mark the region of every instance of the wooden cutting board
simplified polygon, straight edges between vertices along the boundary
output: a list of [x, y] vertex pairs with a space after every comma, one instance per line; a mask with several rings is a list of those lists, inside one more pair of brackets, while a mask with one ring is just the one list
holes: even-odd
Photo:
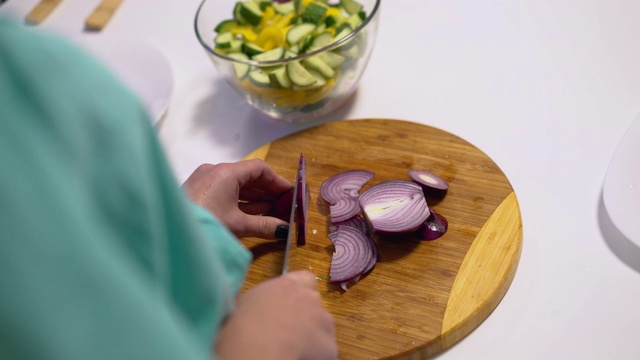
[[[296, 133], [268, 144], [250, 154], [245, 158], [262, 158], [279, 173], [293, 181], [300, 153], [306, 157], [307, 181], [310, 187], [311, 202], [306, 245], [299, 247], [290, 261], [295, 269], [307, 269], [316, 274], [324, 306], [335, 316], [340, 359], [424, 359], [451, 346], [475, 329], [496, 307], [506, 292], [514, 276], [520, 256], [522, 241], [522, 223], [517, 199], [507, 178], [494, 162], [480, 150], [462, 139], [444, 131], [412, 122], [383, 119], [364, 119], [328, 123]], [[442, 237], [433, 241], [422, 241], [409, 238], [378, 238], [379, 260], [374, 270], [345, 292], [327, 281], [333, 248], [328, 236], [328, 207], [319, 197], [319, 189], [323, 181], [332, 175], [350, 169], [367, 169], [377, 174], [364, 188], [385, 180], [408, 179], [408, 169], [427, 170], [446, 180], [450, 187], [446, 196], [440, 201], [428, 200], [430, 206], [449, 220], [449, 231]], [[255, 254], [244, 290], [262, 281], [279, 275], [282, 270], [285, 243], [246, 237], [243, 242]]]

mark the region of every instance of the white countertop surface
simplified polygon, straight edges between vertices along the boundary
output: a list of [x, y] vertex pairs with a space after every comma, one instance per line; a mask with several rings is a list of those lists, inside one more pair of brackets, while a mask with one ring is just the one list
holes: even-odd
[[[415, 121], [449, 131], [477, 146], [492, 158], [511, 181], [521, 205], [524, 233], [522, 254], [515, 279], [500, 305], [474, 332], [437, 358], [449, 359], [640, 359], [640, 249], [614, 227], [602, 202], [603, 179], [616, 147], [640, 110], [640, 0], [511, 0], [421, 1], [397, 0], [383, 1], [377, 43], [352, 105], [326, 119], [388, 118]], [[199, 0], [126, 0], [102, 33], [84, 33], [83, 22], [99, 0], [64, 0], [40, 28], [98, 44], [106, 37], [143, 40], [159, 48], [172, 66], [175, 84], [168, 112], [158, 125], [159, 134], [178, 179], [183, 181], [198, 164], [236, 161], [260, 145], [311, 125], [293, 125], [272, 120], [249, 107], [221, 78], [197, 42], [192, 25]], [[0, 12], [24, 17], [38, 0], [9, 0], [0, 7]]]

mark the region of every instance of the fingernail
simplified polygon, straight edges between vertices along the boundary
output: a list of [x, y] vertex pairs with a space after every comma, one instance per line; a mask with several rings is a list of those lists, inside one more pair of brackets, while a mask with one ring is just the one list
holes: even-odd
[[288, 234], [289, 230], [289, 226], [287, 225], [278, 225], [275, 232], [275, 238], [283, 240], [287, 239]]

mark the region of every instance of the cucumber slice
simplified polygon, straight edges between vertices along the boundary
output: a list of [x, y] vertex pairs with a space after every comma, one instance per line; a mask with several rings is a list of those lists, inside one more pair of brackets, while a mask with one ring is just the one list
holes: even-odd
[[217, 48], [223, 49], [227, 49], [231, 47], [231, 43], [234, 38], [232, 33], [230, 32], [226, 32], [219, 35], [215, 38], [215, 44]]
[[247, 22], [243, 17], [240, 12], [241, 9], [243, 5], [243, 3], [239, 1], [239, 2], [236, 3], [233, 10], [233, 17], [237, 22], [239, 24], [243, 25], [247, 23]]
[[311, 34], [306, 35], [303, 39], [299, 41], [300, 47], [300, 53], [307, 53], [313, 43], [315, 38], [315, 35]]
[[242, 51], [242, 47], [243, 41], [239, 39], [232, 39], [231, 42], [230, 47], [226, 50], [229, 52], [240, 52]]
[[352, 27], [350, 28], [355, 29], [360, 25], [361, 25], [363, 21], [362, 20], [359, 14], [353, 14], [348, 18], [347, 23]]
[[223, 33], [231, 31], [231, 27], [232, 28], [239, 24], [236, 20], [227, 19], [220, 22], [214, 29], [215, 32], [220, 34]]
[[293, 45], [297, 43], [307, 35], [312, 33], [316, 28], [315, 24], [305, 23], [293, 26], [287, 33], [286, 38], [287, 42], [291, 45]]
[[268, 73], [267, 73], [261, 69], [258, 68], [249, 72], [248, 76], [250, 81], [255, 85], [261, 87], [269, 87], [272, 85], [271, 84]]
[[253, 56], [258, 55], [264, 53], [264, 49], [263, 49], [259, 46], [253, 43], [249, 43], [245, 42], [242, 45], [242, 51], [250, 57], [253, 58]]
[[267, 7], [271, 6], [272, 5], [272, 1], [270, 0], [259, 0], [258, 3], [260, 10], [265, 11]]
[[282, 88], [292, 88], [292, 83], [289, 78], [287, 74], [286, 67], [282, 66], [269, 73], [269, 79], [272, 86]]
[[328, 78], [333, 78], [336, 74], [333, 68], [326, 64], [319, 56], [313, 56], [302, 60], [302, 64], [306, 66], [308, 69], [312, 69], [318, 71], [323, 77]]
[[239, 10], [239, 14], [250, 24], [255, 26], [259, 25], [263, 17], [263, 12], [260, 8], [259, 4], [252, 1], [246, 1], [242, 2]]
[[252, 57], [253, 60], [262, 61], [269, 61], [282, 59], [284, 55], [285, 51], [284, 47], [278, 47], [271, 50], [256, 55]]
[[350, 15], [356, 14], [363, 9], [363, 5], [355, 0], [340, 0], [340, 4], [345, 11]]
[[325, 24], [327, 28], [329, 28], [337, 24], [338, 22], [336, 18], [337, 17], [332, 16], [328, 16], [325, 20], [324, 24]]
[[286, 65], [286, 69], [287, 75], [292, 84], [303, 87], [307, 87], [312, 85], [316, 83], [317, 79], [312, 75], [301, 65], [299, 61], [292, 61]]
[[332, 52], [324, 52], [317, 55], [320, 59], [333, 69], [337, 69], [342, 66], [344, 62], [346, 59], [345, 57], [339, 54]]
[[328, 32], [325, 32], [321, 33], [315, 37], [313, 43], [310, 48], [311, 51], [319, 49], [324, 47], [332, 43], [333, 39], [332, 34]]
[[327, 5], [314, 1], [309, 4], [301, 15], [302, 22], [309, 23], [316, 25], [319, 24], [324, 17], [327, 11]]
[[282, 15], [286, 15], [295, 11], [295, 9], [293, 1], [287, 1], [289, 2], [281, 3], [277, 3], [273, 5], [275, 12]]
[[[240, 63], [233, 63], [234, 69], [236, 75], [240, 80], [244, 79], [247, 74], [249, 71], [249, 66], [248, 64]], [[246, 54], [239, 52], [233, 52], [235, 53], [230, 53], [226, 56], [228, 56], [235, 59], [242, 60], [249, 60], [249, 58]]]
[[304, 12], [305, 8], [304, 1], [302, 0], [293, 0], [294, 5], [294, 9], [297, 15], [301, 15]]
[[308, 71], [316, 80], [316, 82], [310, 86], [304, 88], [307, 89], [315, 89], [320, 88], [326, 85], [326, 79], [319, 72], [312, 69], [308, 69]]

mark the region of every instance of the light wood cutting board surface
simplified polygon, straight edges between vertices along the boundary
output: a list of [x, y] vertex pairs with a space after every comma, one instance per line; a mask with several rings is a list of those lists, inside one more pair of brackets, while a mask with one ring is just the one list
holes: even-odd
[[[267, 144], [246, 157], [263, 159], [278, 172], [293, 181], [301, 152], [306, 158], [307, 181], [310, 187], [311, 201], [306, 245], [298, 248], [290, 260], [294, 269], [307, 269], [316, 274], [324, 306], [334, 315], [341, 359], [424, 359], [451, 346], [475, 329], [496, 307], [508, 289], [515, 274], [522, 246], [522, 222], [516, 196], [507, 178], [495, 163], [479, 149], [459, 137], [435, 128], [407, 121], [384, 119], [364, 119], [348, 121], [338, 121], [311, 128]], [[449, 230], [442, 238], [432, 241], [420, 241], [409, 237], [377, 238], [379, 260], [374, 270], [346, 292], [327, 282], [333, 247], [328, 237], [328, 207], [319, 197], [319, 189], [323, 181], [333, 174], [350, 169], [367, 169], [377, 174], [363, 189], [385, 180], [398, 179], [410, 180], [407, 173], [412, 168], [431, 172], [446, 180], [450, 186], [447, 195], [441, 200], [428, 199], [429, 205], [449, 220]], [[285, 243], [246, 237], [243, 242], [254, 254], [244, 290], [262, 281], [279, 275], [282, 270]]]

